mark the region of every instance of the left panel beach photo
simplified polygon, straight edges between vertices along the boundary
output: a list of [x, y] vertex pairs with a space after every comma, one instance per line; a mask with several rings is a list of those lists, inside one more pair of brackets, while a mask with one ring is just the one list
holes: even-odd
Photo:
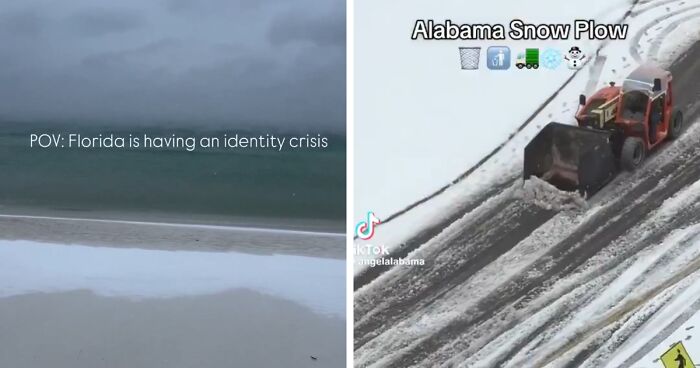
[[0, 287], [0, 367], [26, 368], [177, 367], [345, 367], [346, 358], [346, 216], [345, 1], [149, 0], [99, 1], [6, 0], [0, 3]]

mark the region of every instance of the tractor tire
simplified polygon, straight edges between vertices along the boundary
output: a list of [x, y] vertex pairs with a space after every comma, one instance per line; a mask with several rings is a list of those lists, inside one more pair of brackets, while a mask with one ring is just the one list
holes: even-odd
[[624, 142], [621, 152], [620, 158], [620, 162], [623, 169], [627, 171], [632, 171], [636, 169], [643, 161], [645, 156], [645, 148], [644, 143], [642, 139], [637, 137], [627, 137]]
[[681, 111], [675, 110], [672, 115], [669, 128], [668, 139], [671, 140], [678, 138], [681, 134], [683, 127], [683, 115]]

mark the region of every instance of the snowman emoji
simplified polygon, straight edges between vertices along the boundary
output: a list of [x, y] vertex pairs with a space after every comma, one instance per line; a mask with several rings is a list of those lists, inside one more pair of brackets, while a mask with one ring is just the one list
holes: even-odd
[[574, 70], [578, 70], [582, 68], [584, 63], [585, 54], [581, 51], [579, 47], [573, 45], [570, 49], [564, 59], [567, 60], [568, 68]]

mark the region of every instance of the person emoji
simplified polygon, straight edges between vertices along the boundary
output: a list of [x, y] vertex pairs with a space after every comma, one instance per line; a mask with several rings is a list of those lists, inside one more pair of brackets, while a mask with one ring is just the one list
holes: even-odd
[[495, 66], [500, 67], [501, 67], [504, 65], [505, 59], [505, 54], [503, 50], [499, 50], [498, 54], [496, 56], [494, 61], [493, 61]]

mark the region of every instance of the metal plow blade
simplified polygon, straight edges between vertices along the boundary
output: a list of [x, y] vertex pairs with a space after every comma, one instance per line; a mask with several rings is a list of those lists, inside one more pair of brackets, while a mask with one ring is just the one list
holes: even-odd
[[593, 194], [599, 190], [612, 179], [617, 171], [616, 159], [610, 142], [611, 134], [605, 131], [577, 127], [553, 122], [544, 127], [524, 149], [524, 167], [523, 176], [526, 181], [532, 176], [539, 177], [561, 190], [570, 191], [578, 191], [589, 196]]

